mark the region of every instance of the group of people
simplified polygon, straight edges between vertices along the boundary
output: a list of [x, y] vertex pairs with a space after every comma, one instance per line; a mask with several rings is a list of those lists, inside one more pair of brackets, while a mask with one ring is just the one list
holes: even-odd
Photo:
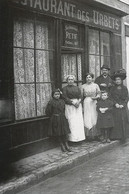
[[110, 68], [104, 65], [101, 69], [103, 73], [94, 81], [94, 75], [91, 73], [87, 73], [85, 77], [86, 83], [79, 87], [74, 85], [75, 79], [75, 75], [67, 75], [67, 86], [63, 87], [62, 91], [59, 89], [55, 89], [52, 93], [52, 98], [49, 102], [46, 109], [46, 113], [50, 118], [48, 133], [49, 136], [55, 136], [60, 143], [62, 151], [72, 151], [68, 144], [68, 141], [73, 142], [77, 142], [85, 140], [89, 141], [94, 140], [100, 140], [104, 143], [108, 142], [109, 144], [112, 139], [125, 139], [127, 118], [127, 112], [128, 92], [127, 87], [123, 85], [123, 81], [126, 77], [126, 72], [123, 70], [116, 71], [110, 78], [109, 73]]

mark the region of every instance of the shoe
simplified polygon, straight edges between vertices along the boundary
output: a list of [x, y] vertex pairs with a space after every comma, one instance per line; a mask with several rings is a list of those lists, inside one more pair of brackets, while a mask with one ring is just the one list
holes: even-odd
[[106, 142], [109, 143], [112, 141], [109, 139], [107, 139]]
[[104, 139], [103, 138], [102, 143], [106, 143], [106, 139]]
[[62, 152], [66, 152], [65, 146], [62, 144], [61, 143], [61, 148]]
[[65, 148], [68, 152], [72, 152], [72, 151], [67, 142], [65, 142]]

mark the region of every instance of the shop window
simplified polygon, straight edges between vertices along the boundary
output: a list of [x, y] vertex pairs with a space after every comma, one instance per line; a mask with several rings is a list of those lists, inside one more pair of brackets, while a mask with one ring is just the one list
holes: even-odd
[[91, 29], [89, 29], [89, 72], [92, 72], [95, 76], [95, 78], [100, 75], [100, 70], [101, 68], [104, 64], [110, 66], [110, 34], [105, 32], [101, 32], [97, 30]]
[[82, 55], [80, 54], [62, 54], [61, 59], [62, 74], [62, 78], [63, 86], [66, 85], [66, 81], [67, 75], [75, 75], [75, 81], [77, 84], [78, 85], [82, 83], [82, 58], [81, 60]]
[[15, 116], [16, 120], [31, 118], [39, 116], [45, 115], [45, 109], [51, 94], [53, 78], [52, 75], [53, 75], [54, 51], [54, 44], [53, 39], [54, 41], [53, 24], [52, 26], [53, 21], [42, 19], [42, 20], [37, 18], [33, 20], [29, 19], [21, 18], [17, 19], [17, 17], [14, 21], [14, 38], [13, 42], [14, 76], [14, 84], [15, 96], [14, 94], [15, 100]]

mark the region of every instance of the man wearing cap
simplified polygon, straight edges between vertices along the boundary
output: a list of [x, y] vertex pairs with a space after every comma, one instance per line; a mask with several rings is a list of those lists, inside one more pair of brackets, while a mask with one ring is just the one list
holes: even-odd
[[108, 92], [109, 92], [111, 87], [113, 83], [111, 77], [110, 79], [109, 73], [110, 67], [106, 65], [103, 65], [101, 68], [102, 74], [100, 76], [96, 78], [95, 83], [97, 83], [99, 86], [101, 91], [106, 90]]

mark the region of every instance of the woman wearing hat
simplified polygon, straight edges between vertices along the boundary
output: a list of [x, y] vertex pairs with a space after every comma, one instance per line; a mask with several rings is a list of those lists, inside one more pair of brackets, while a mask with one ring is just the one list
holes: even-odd
[[81, 91], [78, 86], [76, 86], [74, 85], [75, 77], [74, 75], [68, 75], [66, 80], [68, 85], [64, 87], [63, 88], [63, 96], [66, 104], [65, 107], [65, 115], [68, 120], [69, 126], [71, 132], [68, 136], [68, 140], [72, 142], [77, 142], [81, 141], [85, 139], [84, 125], [82, 112], [81, 97]]
[[126, 73], [125, 70], [122, 69], [114, 73], [111, 77], [114, 82], [115, 82], [115, 87], [114, 85], [111, 89], [111, 98], [114, 103], [114, 108], [113, 112], [114, 120], [115, 125], [111, 135], [112, 140], [113, 139], [118, 139], [125, 140], [126, 131], [127, 125], [127, 108], [128, 96], [128, 92], [127, 87], [123, 85], [123, 81], [126, 77]]

